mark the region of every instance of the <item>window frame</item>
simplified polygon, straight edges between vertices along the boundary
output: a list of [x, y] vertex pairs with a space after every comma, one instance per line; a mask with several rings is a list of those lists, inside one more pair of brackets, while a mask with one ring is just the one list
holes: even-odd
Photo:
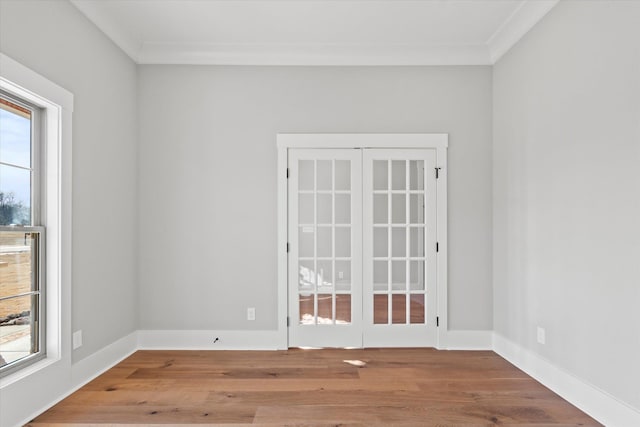
[[[41, 136], [44, 123], [41, 108], [22, 98], [5, 90], [0, 90], [0, 97], [10, 103], [30, 111], [30, 163], [29, 167], [30, 175], [30, 225], [0, 225], [0, 231], [18, 232], [31, 235], [33, 245], [37, 245], [32, 251], [32, 265], [30, 291], [24, 294], [1, 297], [0, 301], [28, 295], [32, 295], [31, 310], [31, 323], [30, 346], [33, 353], [0, 367], [0, 378], [5, 377], [45, 358], [46, 358], [46, 328], [47, 324], [46, 307], [46, 231], [41, 221], [43, 217], [42, 208], [46, 204], [43, 199], [46, 195], [43, 189], [46, 184], [44, 180], [46, 176], [45, 165], [42, 159], [46, 149], [42, 145], [43, 140]], [[4, 162], [0, 164], [10, 167], [24, 168], [19, 165]], [[37, 235], [35, 240], [32, 236]]]
[[12, 96], [27, 100], [41, 110], [41, 127], [40, 144], [42, 148], [41, 161], [43, 175], [40, 180], [42, 188], [41, 225], [46, 227], [47, 235], [43, 245], [47, 257], [41, 257], [47, 268], [42, 276], [46, 281], [46, 294], [41, 298], [45, 309], [46, 322], [42, 346], [47, 352], [43, 359], [0, 378], [0, 393], [3, 397], [0, 424], [23, 424], [29, 420], [24, 419], [20, 408], [24, 408], [24, 390], [30, 390], [30, 400], [34, 402], [49, 401], [69, 388], [68, 378], [72, 368], [71, 329], [72, 252], [72, 122], [75, 95], [47, 78], [0, 52], [0, 89]]

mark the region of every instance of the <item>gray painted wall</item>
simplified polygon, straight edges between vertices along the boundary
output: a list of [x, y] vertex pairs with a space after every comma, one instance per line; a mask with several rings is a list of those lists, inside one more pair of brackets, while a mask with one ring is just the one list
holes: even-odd
[[[141, 66], [139, 78], [140, 156], [140, 286], [141, 295], [140, 322], [142, 329], [276, 329], [276, 133], [281, 132], [446, 132], [450, 134], [449, 164], [450, 328], [486, 330], [492, 329], [491, 270], [491, 67], [348, 67], [299, 67]], [[244, 320], [247, 306], [256, 307], [256, 322]]]
[[[640, 158], [640, 2], [583, 2], [563, 1], [494, 67], [494, 325], [495, 331], [633, 406], [640, 409], [640, 367]], [[546, 327], [546, 346], [536, 343], [536, 326]]]
[[137, 166], [136, 65], [73, 6], [65, 1], [22, 1], [0, 1], [0, 51], [75, 94], [73, 122], [73, 267], [72, 330], [84, 330], [84, 345], [73, 353], [73, 360], [78, 361], [137, 329], [137, 203], [136, 196]]
[[[139, 70], [140, 182], [140, 329], [276, 329], [276, 133], [281, 132], [335, 133], [346, 132], [398, 133], [416, 132], [449, 133], [449, 249], [450, 328], [461, 330], [492, 330], [491, 260], [492, 256], [491, 155], [491, 67], [255, 67], [207, 66], [141, 66]], [[246, 321], [246, 307], [256, 307], [256, 322]]]

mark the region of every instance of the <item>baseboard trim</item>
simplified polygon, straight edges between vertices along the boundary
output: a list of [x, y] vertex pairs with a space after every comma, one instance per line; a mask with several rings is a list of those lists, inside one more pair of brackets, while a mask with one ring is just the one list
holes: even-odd
[[495, 352], [538, 381], [598, 421], [608, 426], [640, 426], [640, 412], [606, 392], [557, 366], [533, 352], [517, 344], [498, 333], [493, 333], [493, 348]]
[[489, 330], [451, 330], [447, 332], [446, 341], [446, 350], [493, 350], [492, 340], [493, 342], [493, 332]]
[[98, 351], [73, 365], [71, 371], [71, 383], [74, 391], [91, 381], [138, 350], [138, 332], [135, 331]]
[[138, 335], [138, 343], [139, 349], [148, 350], [271, 350], [278, 350], [281, 339], [280, 333], [276, 330], [255, 330], [251, 331], [241, 330], [139, 330]]
[[33, 411], [19, 423], [15, 426], [23, 426], [55, 405], [76, 391], [132, 354], [137, 350], [137, 330], [96, 352], [84, 359], [71, 366], [71, 370], [70, 381], [66, 390], [50, 402], [39, 409]]

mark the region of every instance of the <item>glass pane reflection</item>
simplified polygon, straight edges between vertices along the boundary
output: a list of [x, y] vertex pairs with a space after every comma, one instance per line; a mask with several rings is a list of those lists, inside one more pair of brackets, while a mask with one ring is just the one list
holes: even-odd
[[306, 291], [310, 292], [315, 289], [316, 277], [314, 266], [314, 262], [309, 260], [300, 260], [299, 263], [299, 282], [298, 286], [300, 291]]
[[317, 190], [332, 190], [332, 160], [317, 160]]
[[392, 190], [406, 190], [406, 162], [403, 160], [394, 160], [390, 163], [392, 163]]
[[388, 324], [388, 295], [373, 295], [374, 315], [374, 324]]
[[335, 263], [335, 275], [336, 291], [351, 291], [351, 261], [343, 260], [336, 260]]
[[318, 316], [317, 323], [322, 325], [333, 324], [333, 320], [332, 309], [333, 311], [332, 294], [318, 294]]
[[298, 217], [299, 224], [314, 224], [314, 194], [299, 194], [298, 207], [298, 211], [299, 219]]
[[332, 212], [333, 208], [332, 203], [332, 198], [331, 194], [317, 194], [317, 224], [332, 224]]
[[406, 224], [406, 194], [392, 194], [392, 222], [395, 224]]
[[373, 190], [388, 190], [388, 162], [385, 160], [373, 160]]
[[351, 323], [351, 295], [345, 294], [335, 295], [336, 301], [336, 324], [346, 324]]
[[318, 260], [317, 263], [318, 267], [317, 268], [318, 286], [320, 291], [332, 288], [333, 286], [333, 275], [332, 260]]
[[406, 324], [406, 295], [402, 294], [403, 295], [392, 295], [392, 324]]
[[421, 295], [410, 295], [410, 323], [415, 324], [421, 324], [425, 323], [425, 295], [419, 294]]
[[317, 236], [317, 257], [332, 257], [332, 227], [318, 227]]
[[420, 160], [410, 160], [409, 163], [410, 189], [411, 190], [424, 190], [424, 161]]
[[312, 294], [308, 295], [304, 294], [299, 294], [299, 323], [303, 325], [308, 325], [315, 324], [314, 305], [314, 295]]
[[335, 194], [335, 224], [351, 224], [351, 196], [348, 194]]
[[350, 186], [351, 182], [350, 177], [350, 160], [335, 160], [335, 190], [342, 191], [346, 191], [350, 190]]
[[314, 190], [314, 177], [315, 173], [314, 162], [313, 160], [299, 160], [298, 164], [299, 172], [299, 180], [298, 184], [299, 190], [307, 191]]

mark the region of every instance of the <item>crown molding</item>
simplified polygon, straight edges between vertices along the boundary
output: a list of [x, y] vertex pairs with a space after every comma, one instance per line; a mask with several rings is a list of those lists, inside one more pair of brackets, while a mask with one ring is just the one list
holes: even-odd
[[90, 2], [85, 2], [81, 0], [69, 0], [73, 5], [95, 25], [136, 63], [140, 63], [138, 59], [142, 43], [126, 30], [118, 23], [96, 3]]
[[513, 13], [498, 29], [489, 39], [487, 42], [491, 63], [494, 64], [507, 52], [536, 24], [560, 1], [558, 0], [525, 0]]
[[104, 33], [137, 64], [237, 65], [288, 65], [385, 66], [471, 65], [492, 65], [514, 45], [541, 19], [557, 4], [559, 0], [524, 0], [518, 8], [485, 43], [473, 44], [445, 44], [441, 45], [425, 44], [384, 45], [346, 44], [311, 44], [303, 43], [281, 44], [254, 43], [248, 44], [231, 44], [213, 43], [189, 44], [145, 42], [119, 24], [98, 2], [78, 0], [69, 1]]
[[347, 44], [190, 44], [144, 43], [137, 58], [141, 64], [240, 65], [298, 65], [323, 66], [327, 65], [348, 66], [391, 66], [442, 65], [490, 65], [489, 51], [484, 44], [472, 45], [369, 45]]

